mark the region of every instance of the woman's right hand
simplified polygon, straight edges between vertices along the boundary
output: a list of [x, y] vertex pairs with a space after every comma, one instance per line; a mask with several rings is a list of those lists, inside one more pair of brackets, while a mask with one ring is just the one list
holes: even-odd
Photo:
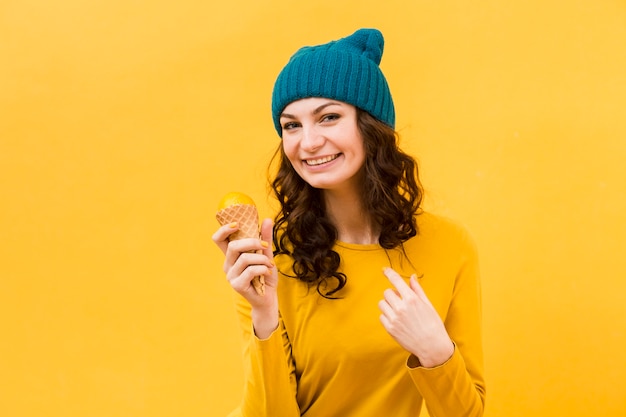
[[[277, 294], [278, 274], [273, 260], [272, 243], [272, 230], [273, 224], [271, 219], [265, 219], [261, 226], [261, 239], [249, 238], [229, 241], [228, 237], [239, 229], [226, 224], [217, 230], [212, 237], [213, 241], [225, 255], [223, 269], [232, 288], [245, 298], [250, 304], [252, 308], [252, 319], [256, 335], [262, 339], [267, 337], [278, 327], [278, 305]], [[265, 294], [258, 295], [251, 281], [257, 276], [263, 276], [265, 280]]]

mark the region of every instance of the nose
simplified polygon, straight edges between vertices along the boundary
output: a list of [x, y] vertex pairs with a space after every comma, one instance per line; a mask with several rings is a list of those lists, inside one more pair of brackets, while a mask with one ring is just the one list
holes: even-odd
[[318, 131], [314, 125], [312, 126], [303, 126], [302, 130], [302, 134], [301, 141], [300, 145], [302, 149], [308, 152], [313, 152], [321, 147], [324, 143], [324, 136]]

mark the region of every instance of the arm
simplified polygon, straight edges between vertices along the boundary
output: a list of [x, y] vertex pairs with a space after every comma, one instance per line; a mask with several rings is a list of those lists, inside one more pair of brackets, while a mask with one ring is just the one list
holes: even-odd
[[481, 312], [481, 299], [478, 262], [475, 246], [467, 234], [464, 234], [461, 256], [461, 266], [457, 275], [449, 308], [444, 324], [448, 334], [454, 345], [454, 354], [443, 364], [431, 368], [423, 367], [412, 356], [407, 363], [411, 377], [423, 396], [430, 415], [434, 417], [470, 416], [480, 417], [484, 414], [485, 386], [483, 364]]
[[296, 401], [296, 386], [295, 367], [291, 352], [291, 345], [283, 324], [279, 320], [279, 327], [266, 338], [261, 339], [255, 335], [251, 317], [251, 309], [249, 303], [241, 297], [237, 297], [236, 306], [243, 336], [244, 380], [245, 381], [242, 404], [240, 408], [242, 417], [300, 417], [300, 411]]
[[[238, 295], [236, 306], [243, 334], [244, 374], [245, 381], [243, 401], [239, 411], [234, 413], [243, 417], [299, 417], [300, 413], [296, 400], [296, 389], [295, 368], [291, 354], [291, 348], [287, 334], [279, 318], [277, 291], [278, 279], [271, 248], [272, 222], [267, 220], [262, 223], [261, 231], [262, 239], [242, 239], [229, 242], [228, 237], [237, 230], [236, 225], [224, 225], [213, 236], [213, 241], [225, 253], [224, 271], [229, 282]], [[265, 276], [265, 295], [258, 295], [252, 284], [252, 279], [259, 275]]]
[[386, 269], [385, 274], [396, 289], [384, 291], [384, 299], [378, 304], [382, 312], [381, 322], [393, 338], [411, 354], [407, 362], [409, 374], [423, 397], [432, 417], [445, 417], [468, 416], [479, 417], [483, 415], [485, 389], [482, 364], [481, 311], [477, 259], [475, 249], [467, 234], [463, 232], [460, 243], [457, 259], [449, 259], [460, 267], [451, 286], [451, 293], [444, 323], [417, 281], [413, 276], [408, 284], [392, 269]]

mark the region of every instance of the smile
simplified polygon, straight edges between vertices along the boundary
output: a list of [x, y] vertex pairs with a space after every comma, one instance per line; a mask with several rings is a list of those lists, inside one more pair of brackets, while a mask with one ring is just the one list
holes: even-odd
[[339, 157], [339, 154], [334, 154], [336, 155], [331, 155], [323, 157], [316, 159], [312, 159], [304, 160], [305, 163], [309, 166], [314, 166], [321, 165], [325, 163], [327, 163], [336, 159]]

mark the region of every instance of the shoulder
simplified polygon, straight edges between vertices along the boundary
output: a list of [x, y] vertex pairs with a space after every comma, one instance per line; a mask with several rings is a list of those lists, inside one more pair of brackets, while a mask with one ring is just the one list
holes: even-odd
[[460, 252], [469, 253], [476, 253], [476, 245], [472, 235], [464, 223], [446, 216], [424, 211], [416, 215], [416, 220], [418, 228], [418, 235], [410, 240], [423, 250], [427, 247], [432, 249], [450, 253], [451, 252], [456, 253]]
[[432, 237], [434, 236], [456, 238], [471, 239], [470, 233], [467, 227], [460, 221], [449, 217], [425, 211], [424, 211], [416, 215], [416, 220], [418, 228], [418, 235], [423, 235], [427, 237]]

